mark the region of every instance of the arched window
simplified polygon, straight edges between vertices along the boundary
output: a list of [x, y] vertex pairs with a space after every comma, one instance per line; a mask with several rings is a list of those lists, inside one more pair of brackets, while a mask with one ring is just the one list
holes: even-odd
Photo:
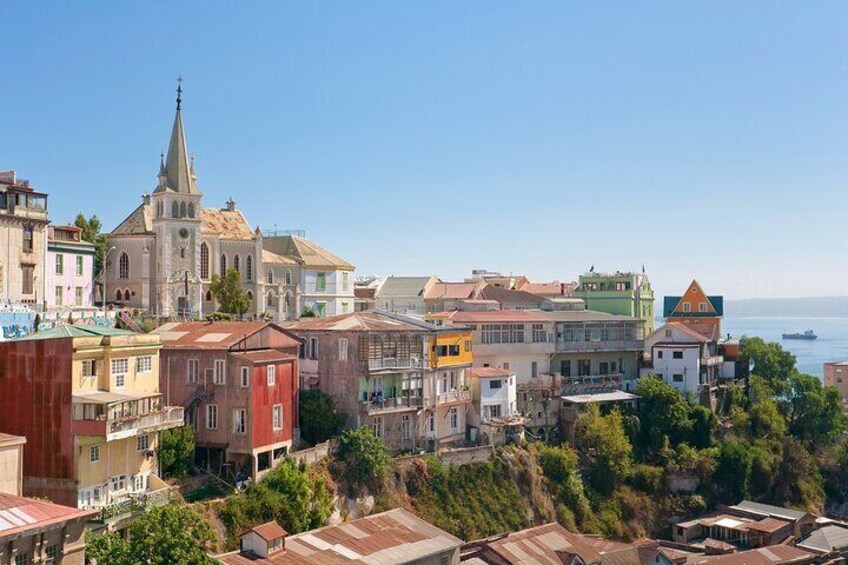
[[121, 289], [117, 289], [119, 290], [116, 290], [116, 301], [122, 301], [123, 297], [123, 295]]
[[187, 215], [186, 205], [185, 201], [180, 204], [180, 217], [183, 218]]
[[227, 259], [226, 255], [222, 253], [220, 257], [220, 273], [219, 273], [222, 278], [226, 275], [227, 269]]
[[269, 284], [274, 284], [274, 276], [273, 271], [274, 270], [270, 269], [267, 272], [266, 279], [266, 283]]
[[274, 295], [272, 291], [267, 292], [267, 307], [271, 309], [274, 305]]
[[208, 302], [212, 302], [213, 298], [213, 296], [211, 290], [207, 290], [206, 295], [206, 301]]
[[249, 303], [252, 307], [253, 303], [253, 295], [251, 291], [248, 291], [246, 295], [249, 301]]
[[237, 272], [241, 273], [240, 268], [240, 257], [239, 255], [235, 255], [233, 261], [233, 267]]
[[122, 252], [122, 253], [119, 259], [119, 279], [128, 279], [130, 271], [130, 263], [129, 258], [126, 252]]
[[190, 218], [194, 218], [195, 216], [195, 208], [193, 203], [189, 203], [188, 206], [188, 217]]
[[209, 279], [210, 274], [209, 257], [209, 250], [206, 242], [202, 242], [200, 249], [200, 271], [201, 279], [205, 280]]
[[174, 201], [172, 204], [172, 217], [174, 218], [178, 218], [179, 216], [179, 206], [178, 202]]
[[129, 289], [125, 289], [124, 292], [124, 300], [128, 302], [131, 298], [131, 294]]
[[246, 281], [252, 281], [253, 277], [253, 271], [252, 256], [248, 255], [246, 259]]
[[290, 270], [286, 270], [285, 277], [285, 284], [290, 286], [292, 283], [292, 275]]
[[286, 292], [285, 296], [284, 309], [284, 315], [288, 318], [289, 315], [292, 309], [292, 295], [290, 292]]

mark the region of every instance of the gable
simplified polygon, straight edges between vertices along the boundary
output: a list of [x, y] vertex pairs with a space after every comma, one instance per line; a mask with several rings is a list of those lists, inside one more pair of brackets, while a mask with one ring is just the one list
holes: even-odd
[[697, 281], [693, 280], [675, 307], [673, 313], [680, 315], [687, 315], [692, 313], [707, 314], [716, 314], [715, 309]]
[[142, 204], [137, 208], [114, 229], [110, 234], [114, 236], [121, 235], [145, 235], [152, 234], [153, 206]]

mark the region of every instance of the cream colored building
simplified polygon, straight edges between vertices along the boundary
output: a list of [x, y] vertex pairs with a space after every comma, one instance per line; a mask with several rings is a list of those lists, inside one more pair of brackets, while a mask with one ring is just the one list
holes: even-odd
[[47, 227], [48, 223], [47, 194], [36, 191], [29, 186], [29, 182], [18, 178], [15, 171], [0, 172], [0, 304], [26, 304], [35, 306], [44, 302], [45, 273], [44, 269], [47, 245]]
[[16, 496], [21, 496], [23, 491], [22, 485], [23, 467], [23, 450], [26, 439], [23, 437], [0, 433], [0, 493], [10, 494]]

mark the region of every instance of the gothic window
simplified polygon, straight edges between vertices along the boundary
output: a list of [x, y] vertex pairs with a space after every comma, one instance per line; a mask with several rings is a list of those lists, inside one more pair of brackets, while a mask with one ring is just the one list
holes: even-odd
[[195, 216], [195, 208], [193, 203], [189, 203], [188, 206], [188, 217], [190, 218], [194, 218]]
[[248, 291], [247, 293], [247, 297], [251, 306], [253, 305], [253, 296], [251, 291]]
[[233, 267], [236, 271], [240, 273], [240, 256], [236, 254], [233, 260]]
[[274, 277], [273, 270], [269, 269], [267, 273], [266, 280], [267, 284], [274, 284]]
[[286, 292], [285, 296], [284, 311], [285, 315], [288, 316], [291, 310], [291, 308], [292, 296], [290, 292]]
[[123, 297], [123, 295], [121, 289], [117, 289], [119, 290], [116, 290], [116, 301], [122, 301]]
[[211, 290], [207, 290], [206, 295], [206, 301], [208, 302], [212, 302], [213, 298], [213, 296]]
[[274, 305], [274, 297], [273, 292], [269, 291], [267, 295], [267, 307], [272, 308]]
[[178, 218], [179, 216], [179, 205], [175, 200], [172, 205], [172, 217], [174, 218]]
[[292, 283], [292, 275], [290, 270], [286, 270], [285, 277], [285, 284], [287, 285], [291, 285]]
[[227, 269], [227, 260], [226, 255], [222, 253], [220, 257], [220, 276], [223, 277], [226, 275]]
[[248, 255], [246, 259], [246, 280], [248, 281], [252, 281], [253, 275], [252, 255]]
[[201, 279], [205, 280], [209, 279], [209, 250], [207, 244], [203, 242], [200, 248], [200, 271]]
[[130, 263], [129, 258], [126, 252], [122, 252], [119, 261], [119, 279], [128, 279], [130, 270]]
[[125, 289], [124, 292], [124, 300], [126, 301], [130, 301], [131, 297], [131, 294], [129, 289]]
[[180, 217], [182, 218], [186, 217], [187, 213], [186, 207], [186, 203], [182, 202], [181, 204], [180, 202]]

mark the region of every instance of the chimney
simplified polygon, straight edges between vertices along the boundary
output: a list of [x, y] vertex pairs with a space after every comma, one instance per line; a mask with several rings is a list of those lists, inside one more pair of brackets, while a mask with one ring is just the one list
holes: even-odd
[[236, 204], [232, 197], [231, 197], [227, 200], [226, 205], [226, 210], [231, 212], [236, 210]]

